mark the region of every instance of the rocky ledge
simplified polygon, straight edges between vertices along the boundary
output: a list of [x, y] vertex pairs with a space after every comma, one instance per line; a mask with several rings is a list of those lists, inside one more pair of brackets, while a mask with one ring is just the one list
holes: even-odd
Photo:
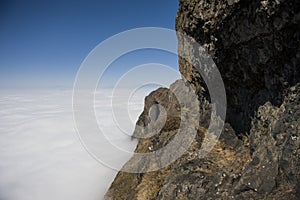
[[[216, 144], [206, 157], [199, 158], [199, 150], [207, 134], [207, 127], [210, 121], [211, 106], [209, 97], [205, 83], [195, 69], [195, 65], [199, 59], [195, 47], [179, 37], [179, 50], [189, 54], [191, 59], [179, 58], [179, 67], [183, 77], [197, 90], [197, 97], [200, 103], [199, 108], [200, 119], [197, 124], [197, 133], [192, 143], [184, 154], [171, 164], [159, 170], [145, 173], [133, 173], [119, 172], [106, 194], [106, 199], [130, 200], [135, 199], [264, 199], [300, 199], [300, 2], [295, 0], [181, 0], [176, 21], [176, 27], [177, 31], [192, 37], [206, 49], [212, 57], [221, 73], [226, 89], [228, 106], [225, 126], [221, 135]], [[145, 100], [144, 110], [136, 125], [147, 127], [153, 118], [151, 108], [155, 105], [160, 105], [166, 109], [166, 118], [163, 128], [158, 130], [156, 134], [146, 138], [140, 139], [135, 152], [144, 153], [155, 151], [167, 145], [173, 138], [183, 119], [181, 113], [183, 108], [172, 92], [184, 81], [180, 79], [169, 88], [161, 88], [151, 93]], [[147, 163], [129, 161], [126, 165], [138, 166], [146, 169], [152, 167]], [[133, 137], [148, 134], [137, 128]], [[163, 112], [156, 112], [156, 119]]]

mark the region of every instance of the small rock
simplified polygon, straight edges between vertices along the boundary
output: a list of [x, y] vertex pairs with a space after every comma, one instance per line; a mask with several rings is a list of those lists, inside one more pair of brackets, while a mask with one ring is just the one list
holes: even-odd
[[294, 142], [295, 141], [299, 138], [295, 135], [292, 135], [291, 138]]

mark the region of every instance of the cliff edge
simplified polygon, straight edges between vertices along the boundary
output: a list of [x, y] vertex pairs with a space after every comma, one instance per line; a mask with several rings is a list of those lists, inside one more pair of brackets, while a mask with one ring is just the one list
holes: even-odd
[[[106, 199], [126, 200], [163, 199], [256, 199], [300, 199], [300, 1], [294, 0], [180, 0], [179, 9], [176, 20], [176, 30], [193, 38], [209, 52], [217, 66], [223, 78], [226, 92], [228, 105], [225, 125], [222, 133], [216, 144], [206, 157], [200, 159], [198, 153], [205, 138], [208, 125], [210, 121], [211, 107], [208, 91], [205, 84], [200, 75], [190, 61], [184, 58], [179, 57], [179, 66], [182, 76], [195, 88], [199, 102], [200, 119], [197, 123], [197, 133], [192, 143], [184, 154], [173, 163], [157, 171], [142, 173], [133, 173], [119, 172], [106, 194]], [[164, 126], [155, 135], [139, 140], [135, 153], [142, 153], [152, 152], [162, 148], [172, 140], [180, 125], [182, 107], [172, 92], [182, 84], [183, 80], [178, 80], [168, 88], [161, 88], [151, 93], [145, 100], [144, 110], [137, 123], [140, 126], [147, 126], [152, 120], [150, 109], [152, 105], [159, 104], [165, 108], [167, 116]], [[190, 59], [197, 64], [197, 49], [178, 36], [178, 51], [190, 52]], [[137, 163], [129, 161], [126, 165], [137, 165], [143, 168], [150, 167], [148, 163]], [[147, 133], [140, 133], [137, 128], [133, 136]]]

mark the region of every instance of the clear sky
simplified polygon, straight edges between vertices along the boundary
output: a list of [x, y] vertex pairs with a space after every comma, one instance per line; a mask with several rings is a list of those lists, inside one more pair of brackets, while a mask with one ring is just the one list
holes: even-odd
[[[56, 88], [72, 87], [73, 82], [77, 71], [80, 65], [89, 52], [102, 41], [118, 33], [129, 29], [143, 27], [161, 27], [174, 29], [175, 25], [175, 18], [178, 6], [178, 0], [130, 0], [126, 1], [120, 0], [97, 0], [99, 1], [69, 0], [0, 0], [0, 88]], [[149, 51], [143, 56], [144, 60], [135, 61], [135, 64], [146, 62], [159, 62], [177, 68], [177, 60], [175, 55], [162, 54], [155, 51]], [[137, 57], [141, 58], [141, 54]], [[130, 60], [134, 60], [133, 56]]]

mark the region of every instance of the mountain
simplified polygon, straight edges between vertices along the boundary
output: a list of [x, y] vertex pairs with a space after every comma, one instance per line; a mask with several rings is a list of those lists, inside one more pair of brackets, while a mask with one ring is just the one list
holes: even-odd
[[[120, 171], [111, 185], [106, 195], [106, 199], [139, 199], [239, 199], [300, 199], [300, 1], [294, 0], [180, 0], [176, 21], [176, 29], [178, 33], [178, 52], [188, 56], [179, 58], [179, 66], [183, 79], [177, 81], [168, 88], [161, 88], [146, 96], [144, 110], [139, 119], [133, 137], [148, 136], [144, 138], [140, 138], [135, 153], [155, 152], [171, 143], [179, 132], [188, 135], [194, 132], [186, 127], [195, 126], [196, 134], [191, 143], [183, 154], [168, 165], [162, 165], [157, 157], [173, 156], [163, 152], [146, 160], [133, 158], [125, 164], [124, 169], [139, 169], [140, 173], [131, 173]], [[209, 137], [209, 125], [215, 120], [211, 117], [214, 105], [206, 82], [197, 69], [203, 69], [201, 52], [195, 42], [199, 43], [211, 57], [217, 67], [223, 79], [226, 93], [227, 105], [226, 119], [222, 133], [218, 139]], [[196, 99], [192, 96], [186, 96], [183, 105], [174, 93], [183, 93], [181, 85], [189, 85], [196, 94]], [[206, 156], [199, 156], [202, 144], [216, 142]], [[197, 121], [186, 123], [193, 115], [186, 117], [181, 113], [195, 113], [195, 109], [200, 116]], [[155, 127], [149, 128], [154, 120], [159, 125], [163, 124], [161, 129]], [[189, 104], [199, 101], [197, 109]], [[194, 40], [185, 40], [182, 35], [190, 36]], [[153, 110], [153, 105], [161, 105], [164, 109], [158, 106]], [[171, 148], [172, 152], [181, 151]], [[138, 127], [149, 127], [144, 129]]]

